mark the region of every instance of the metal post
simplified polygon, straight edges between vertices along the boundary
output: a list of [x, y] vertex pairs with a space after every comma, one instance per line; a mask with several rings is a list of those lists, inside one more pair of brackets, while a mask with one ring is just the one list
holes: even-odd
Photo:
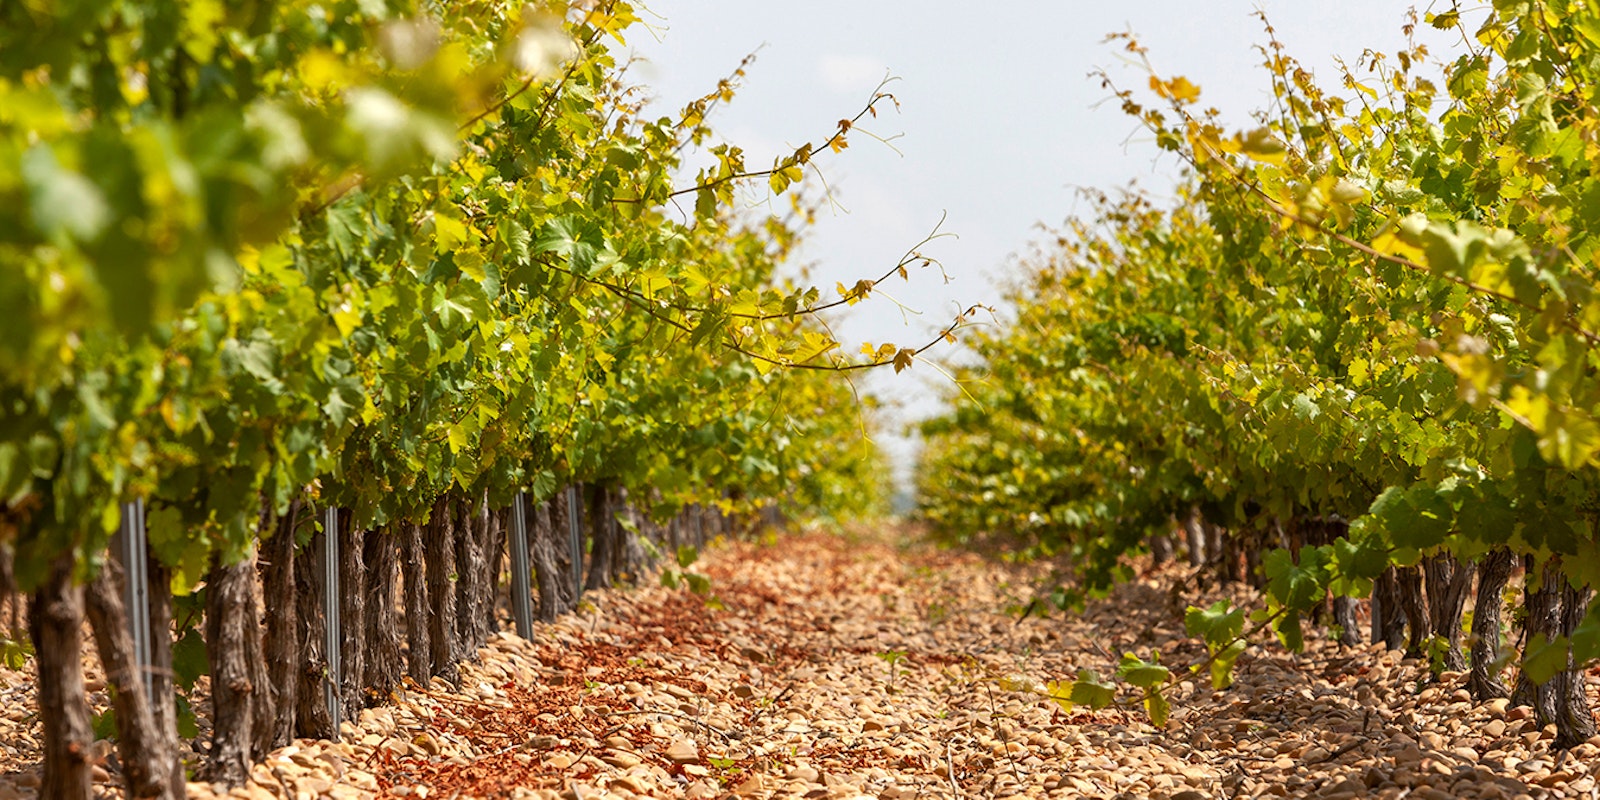
[[581, 495], [576, 484], [567, 488], [568, 498], [568, 519], [572, 566], [574, 574], [574, 602], [581, 599], [583, 588], [583, 556], [581, 526], [581, 511], [579, 505], [581, 501]]
[[511, 595], [511, 607], [518, 636], [526, 640], [532, 640], [532, 627], [531, 586], [526, 516], [527, 499], [524, 492], [519, 492], [514, 496], [511, 513], [510, 555], [512, 576]]
[[148, 563], [144, 500], [141, 498], [121, 504], [119, 529], [112, 539], [113, 552], [123, 566], [125, 582], [123, 596], [129, 629], [133, 642], [135, 663], [139, 671], [148, 697], [152, 691], [150, 668], [151, 656], [151, 627], [149, 617]]
[[341, 739], [341, 710], [340, 697], [341, 663], [341, 641], [338, 526], [339, 520], [337, 507], [327, 507], [323, 514], [324, 544], [322, 555], [324, 570], [324, 588], [323, 597], [325, 617], [325, 640], [327, 672], [324, 688], [325, 699], [332, 725], [332, 742]]

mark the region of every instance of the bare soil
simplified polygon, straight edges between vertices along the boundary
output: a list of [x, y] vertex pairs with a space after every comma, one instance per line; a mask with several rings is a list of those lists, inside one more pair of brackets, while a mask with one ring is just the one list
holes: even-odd
[[[1029, 571], [904, 541], [905, 531], [895, 529], [842, 536], [797, 533], [766, 544], [736, 543], [715, 549], [696, 567], [710, 576], [715, 600], [658, 586], [588, 593], [579, 613], [538, 629], [532, 642], [501, 632], [462, 673], [461, 686], [411, 687], [390, 706], [366, 711], [338, 743], [301, 741], [272, 754], [235, 797], [429, 798], [490, 797], [580, 800], [643, 797], [832, 799], [1079, 797], [1169, 800], [1274, 796], [1336, 798], [1599, 797], [1600, 741], [1553, 751], [1554, 727], [1540, 729], [1526, 709], [1469, 702], [1460, 673], [1432, 680], [1423, 665], [1378, 649], [1348, 649], [1317, 639], [1299, 656], [1264, 641], [1240, 659], [1235, 686], [1215, 693], [1203, 678], [1182, 683], [1166, 729], [1153, 729], [1138, 711], [1064, 709], [1043, 694], [1043, 682], [1071, 678], [1083, 666], [1109, 675], [1124, 650], [1147, 656], [1156, 648], [1175, 670], [1199, 661], [1204, 651], [1182, 633], [1182, 611], [1222, 595], [1197, 591], [1179, 566], [1152, 571], [1078, 613], [1018, 619], [1014, 611], [1033, 597]], [[0, 671], [0, 800], [32, 796], [36, 786], [38, 720], [30, 671]], [[100, 743], [102, 792], [115, 797], [115, 758]], [[103, 682], [90, 664], [94, 700], [104, 704]], [[228, 796], [194, 783], [191, 798]]]

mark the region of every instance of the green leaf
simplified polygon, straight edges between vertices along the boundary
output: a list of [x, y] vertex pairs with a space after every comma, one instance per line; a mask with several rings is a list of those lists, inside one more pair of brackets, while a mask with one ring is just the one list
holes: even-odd
[[697, 219], [704, 221], [714, 220], [717, 214], [718, 206], [715, 192], [709, 188], [700, 188], [696, 192], [695, 215]]
[[242, 372], [256, 378], [264, 389], [273, 394], [280, 394], [284, 388], [276, 373], [276, 349], [268, 339], [258, 338], [247, 342], [236, 339], [230, 339], [224, 342], [221, 352], [221, 361], [225, 369], [231, 372]]
[[1077, 680], [1072, 683], [1067, 699], [1068, 703], [1066, 707], [1069, 712], [1071, 705], [1085, 705], [1094, 710], [1098, 710], [1112, 705], [1115, 700], [1115, 686], [1102, 681], [1094, 671], [1085, 668], [1079, 670]]
[[1575, 662], [1581, 664], [1588, 664], [1600, 658], [1600, 604], [1591, 603], [1586, 615], [1571, 634], [1571, 642], [1572, 656]]
[[599, 227], [591, 221], [568, 216], [555, 218], [545, 223], [534, 243], [535, 252], [554, 253], [563, 257], [567, 260], [571, 269], [581, 275], [589, 275], [597, 254], [606, 242]]
[[1370, 537], [1363, 538], [1361, 542], [1357, 543], [1340, 536], [1332, 545], [1332, 565], [1336, 574], [1347, 578], [1376, 579], [1389, 567], [1389, 553], [1381, 544]]
[[27, 660], [32, 654], [32, 648], [31, 643], [25, 639], [20, 641], [0, 636], [0, 662], [12, 670], [21, 670], [25, 665]]
[[1379, 524], [1379, 528], [1396, 546], [1421, 550], [1442, 544], [1454, 524], [1454, 511], [1433, 486], [1419, 482], [1406, 490], [1390, 486], [1372, 504], [1370, 512]]
[[172, 665], [177, 685], [185, 691], [191, 691], [199, 677], [209, 674], [209, 661], [207, 648], [203, 637], [198, 630], [191, 628], [172, 645]]
[[112, 741], [118, 741], [115, 712], [114, 708], [108, 708], [103, 712], [93, 715], [91, 723], [92, 732], [96, 739], [102, 739]]
[[1205, 610], [1191, 605], [1185, 613], [1185, 626], [1189, 635], [1201, 638], [1210, 646], [1221, 646], [1237, 637], [1242, 633], [1244, 622], [1244, 612], [1242, 608], [1229, 609], [1230, 602], [1226, 600], [1218, 600]]
[[186, 740], [191, 740], [198, 737], [199, 733], [197, 717], [187, 697], [181, 693], [175, 696], [177, 717], [176, 724], [179, 737]]
[[100, 189], [92, 182], [81, 174], [62, 168], [49, 146], [39, 142], [30, 147], [22, 156], [20, 176], [29, 193], [29, 212], [35, 227], [43, 234], [57, 244], [66, 244], [70, 239], [86, 242], [96, 239], [110, 222], [111, 211]]
[[345, 378], [335, 383], [322, 407], [323, 411], [334, 425], [342, 428], [359, 409], [363, 402], [363, 392], [360, 382], [353, 378]]
[[1237, 640], [1214, 656], [1210, 662], [1209, 670], [1213, 688], [1217, 690], [1227, 689], [1231, 684], [1233, 669], [1240, 655], [1244, 653], [1247, 648], [1247, 643], [1242, 640]]
[[1269, 552], [1262, 566], [1268, 579], [1268, 591], [1278, 602], [1291, 609], [1306, 610], [1322, 599], [1324, 592], [1323, 580], [1324, 572], [1322, 568], [1326, 558], [1325, 552], [1316, 547], [1304, 546], [1300, 552], [1299, 564], [1295, 562], [1287, 550], [1279, 548]]
[[696, 563], [699, 557], [698, 548], [692, 545], [680, 545], [677, 549], [675, 556], [678, 564], [681, 568], [686, 569]]
[[1118, 676], [1131, 685], [1148, 690], [1152, 690], [1166, 682], [1170, 677], [1170, 670], [1158, 663], [1159, 655], [1155, 656], [1155, 661], [1147, 662], [1130, 653], [1125, 653], [1119, 666]]
[[1300, 611], [1292, 609], [1274, 623], [1273, 628], [1279, 640], [1287, 650], [1298, 653], [1302, 651], [1304, 646]]
[[1553, 640], [1548, 639], [1542, 632], [1533, 635], [1525, 647], [1521, 666], [1531, 681], [1537, 685], [1543, 685], [1567, 668], [1571, 650], [1565, 637], [1557, 637]]

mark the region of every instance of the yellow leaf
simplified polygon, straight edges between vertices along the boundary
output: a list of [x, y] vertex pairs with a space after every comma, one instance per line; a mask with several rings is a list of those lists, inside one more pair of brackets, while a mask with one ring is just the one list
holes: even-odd
[[1239, 142], [1241, 152], [1255, 160], [1276, 165], [1282, 165], [1287, 148], [1265, 127], [1260, 127], [1241, 135]]
[[1192, 103], [1198, 99], [1200, 92], [1200, 88], [1192, 83], [1185, 77], [1179, 76], [1170, 81], [1162, 81], [1153, 74], [1150, 79], [1151, 88], [1162, 97], [1182, 103]]
[[332, 312], [333, 320], [342, 337], [348, 338], [361, 323], [362, 319], [360, 313], [352, 308], [351, 304], [347, 301]]
[[1070, 699], [1071, 693], [1071, 681], [1049, 681], [1045, 684], [1049, 698], [1055, 702], [1065, 713], [1071, 713], [1074, 706]]
[[1362, 387], [1368, 382], [1369, 374], [1369, 370], [1367, 360], [1360, 358], [1356, 358], [1350, 364], [1348, 370], [1349, 377], [1352, 385], [1356, 387]]
[[442, 214], [436, 214], [434, 218], [434, 238], [435, 252], [440, 253], [451, 252], [467, 240], [468, 234], [466, 225], [461, 221]]
[[1373, 240], [1371, 244], [1374, 249], [1381, 253], [1416, 262], [1423, 260], [1425, 255], [1421, 249], [1405, 242], [1398, 231], [1392, 228], [1382, 233]]
[[469, 446], [470, 440], [470, 435], [467, 430], [460, 425], [451, 425], [447, 430], [447, 439], [449, 448], [452, 454], [457, 454]]
[[903, 370], [911, 367], [915, 356], [915, 351], [909, 348], [901, 348], [895, 356], [893, 362], [894, 370], [897, 374]]
[[314, 92], [319, 92], [337, 89], [344, 80], [346, 73], [343, 61], [337, 56], [326, 50], [318, 50], [309, 54], [302, 60], [298, 71], [302, 84]]

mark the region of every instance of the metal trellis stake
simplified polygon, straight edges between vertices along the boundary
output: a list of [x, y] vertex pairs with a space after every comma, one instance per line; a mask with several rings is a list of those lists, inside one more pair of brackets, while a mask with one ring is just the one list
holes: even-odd
[[148, 564], [144, 500], [141, 498], [121, 504], [119, 529], [112, 539], [112, 550], [124, 569], [123, 601], [126, 609], [127, 622], [133, 643], [135, 663], [138, 667], [147, 696], [151, 696], [152, 686], [150, 670], [152, 633], [149, 615]]
[[531, 586], [526, 515], [527, 498], [525, 492], [518, 492], [514, 497], [511, 509], [510, 557], [512, 578], [511, 597], [511, 608], [518, 636], [526, 640], [532, 640], [532, 628]]
[[340, 696], [341, 664], [340, 596], [339, 580], [338, 507], [327, 507], [323, 513], [324, 546], [322, 551], [324, 586], [323, 598], [325, 617], [325, 641], [327, 672], [324, 688], [325, 699], [332, 726], [332, 741], [340, 740], [341, 713]]
[[574, 603], [581, 599], [583, 588], [583, 556], [581, 526], [581, 512], [579, 505], [581, 496], [576, 485], [567, 487], [568, 501], [568, 521], [574, 579]]

